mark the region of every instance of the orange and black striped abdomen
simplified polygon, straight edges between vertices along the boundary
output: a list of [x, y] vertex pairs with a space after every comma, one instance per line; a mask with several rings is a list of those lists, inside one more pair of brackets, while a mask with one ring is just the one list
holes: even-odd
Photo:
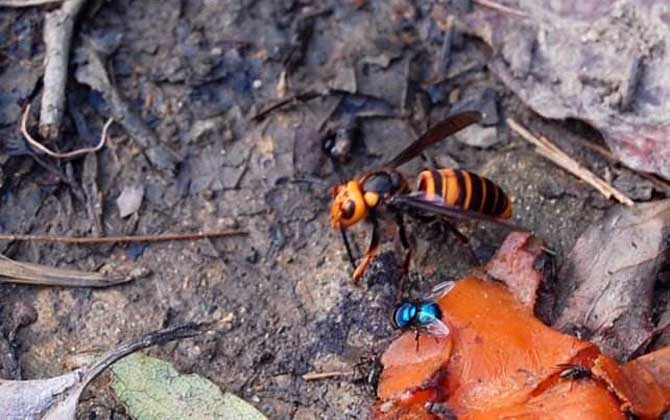
[[453, 169], [440, 169], [436, 170], [427, 170], [420, 172], [418, 180], [418, 190], [429, 196], [434, 194], [442, 198], [447, 205], [467, 210], [474, 211], [494, 217], [506, 219], [512, 217], [512, 207], [508, 196], [500, 187], [488, 179], [468, 171]]

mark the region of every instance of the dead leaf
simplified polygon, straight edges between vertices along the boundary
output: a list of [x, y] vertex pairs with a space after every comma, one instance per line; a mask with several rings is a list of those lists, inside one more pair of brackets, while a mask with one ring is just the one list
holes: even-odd
[[329, 87], [334, 90], [344, 91], [352, 94], [356, 94], [357, 87], [356, 72], [354, 67], [348, 64], [344, 65], [340, 65], [336, 66], [335, 71], [335, 75], [333, 79], [329, 82]]
[[188, 418], [232, 420], [266, 420], [265, 416], [248, 403], [231, 393], [222, 393], [218, 386], [203, 377], [193, 374], [181, 374], [168, 362], [141, 354], [134, 354], [112, 366], [113, 380], [111, 385], [118, 398], [127, 408], [127, 412], [132, 418], [153, 419], [184, 419]]
[[588, 229], [577, 241], [559, 273], [561, 289], [558, 294], [560, 315], [553, 327], [563, 330], [579, 330], [590, 335], [589, 339], [600, 346], [603, 351], [619, 359], [626, 359], [648, 342], [655, 329], [652, 323], [652, 306], [657, 275], [668, 258], [668, 228], [670, 224], [670, 199], [641, 205], [631, 209], [618, 206], [614, 208], [600, 221]]
[[272, 156], [275, 148], [273, 138], [267, 135], [261, 135], [258, 139], [256, 145], [256, 150], [261, 154], [265, 155]]
[[125, 186], [117, 200], [117, 206], [118, 206], [121, 218], [125, 218], [137, 212], [141, 206], [144, 194], [144, 186], [141, 185]]
[[596, 0], [551, 1], [506, 0], [505, 5], [523, 12], [528, 18], [477, 5], [473, 12], [462, 16], [459, 29], [478, 36], [490, 45], [494, 51], [488, 66], [502, 81], [536, 112], [546, 118], [555, 119], [577, 118], [588, 122], [600, 131], [616, 156], [628, 166], [670, 178], [670, 124], [666, 116], [670, 109], [665, 99], [670, 95], [670, 80], [667, 76], [667, 69], [670, 65], [670, 54], [666, 49], [658, 50], [667, 41], [667, 16], [670, 11], [668, 0], [652, 0], [641, 3], [634, 0], [604, 2]]
[[95, 362], [71, 372], [54, 378], [33, 380], [16, 381], [0, 380], [0, 405], [3, 418], [16, 419], [67, 420], [75, 419], [78, 400], [85, 387], [96, 377], [111, 365], [120, 359], [141, 349], [179, 339], [193, 337], [211, 328], [212, 323], [192, 323], [180, 326], [168, 328], [150, 333], [137, 340], [120, 346]]
[[172, 170], [181, 158], [158, 139], [156, 133], [136, 114], [111, 81], [105, 66], [105, 58], [101, 53], [108, 54], [110, 51], [101, 51], [92, 40], [86, 40], [83, 45], [76, 49], [74, 61], [78, 64], [75, 76], [78, 81], [101, 93], [110, 107], [114, 119], [119, 122], [133, 139], [142, 149], [149, 160], [153, 165], [160, 169]]
[[0, 281], [14, 283], [55, 286], [76, 287], [107, 287], [129, 281], [133, 278], [121, 276], [110, 276], [100, 273], [49, 267], [44, 265], [16, 261], [0, 254]]

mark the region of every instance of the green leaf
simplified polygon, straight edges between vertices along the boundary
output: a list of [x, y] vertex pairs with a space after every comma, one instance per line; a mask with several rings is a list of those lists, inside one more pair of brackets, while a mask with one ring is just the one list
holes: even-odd
[[231, 393], [224, 393], [212, 382], [196, 374], [181, 375], [170, 363], [138, 353], [131, 355], [112, 366], [113, 380], [111, 386], [117, 397], [127, 408], [129, 415], [137, 420], [196, 419], [251, 420], [267, 420], [265, 416], [248, 403]]

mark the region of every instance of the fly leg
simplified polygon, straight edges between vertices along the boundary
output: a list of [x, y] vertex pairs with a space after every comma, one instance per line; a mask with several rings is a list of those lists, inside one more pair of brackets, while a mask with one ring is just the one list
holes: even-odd
[[357, 266], [354, 272], [353, 276], [353, 280], [356, 285], [358, 282], [365, 272], [369, 264], [372, 259], [376, 254], [378, 250], [380, 241], [378, 224], [376, 219], [371, 219], [372, 225], [373, 225], [371, 241], [370, 244], [361, 261]]

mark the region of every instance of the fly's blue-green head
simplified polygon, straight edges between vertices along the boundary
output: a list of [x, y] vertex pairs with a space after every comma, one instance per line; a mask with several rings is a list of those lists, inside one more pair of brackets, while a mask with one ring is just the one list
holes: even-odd
[[393, 321], [396, 328], [402, 329], [412, 324], [417, 313], [417, 305], [413, 303], [403, 303], [396, 307], [393, 317]]
[[441, 319], [441, 311], [437, 303], [433, 302], [425, 302], [418, 305], [416, 317], [416, 322], [418, 326], [426, 326], [431, 324]]

